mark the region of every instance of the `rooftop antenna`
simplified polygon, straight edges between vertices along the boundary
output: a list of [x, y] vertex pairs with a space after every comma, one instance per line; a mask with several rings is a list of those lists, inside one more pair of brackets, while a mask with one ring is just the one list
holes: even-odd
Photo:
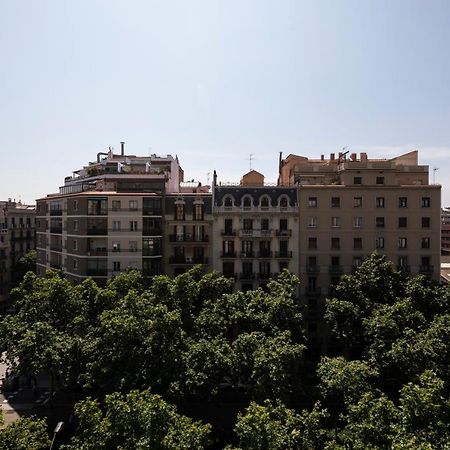
[[249, 156], [249, 169], [251, 172], [252, 168], [252, 162], [254, 158], [253, 159], [254, 155], [255, 154], [250, 153]]
[[152, 146], [148, 147], [149, 157], [151, 156], [152, 147], [150, 147]]
[[433, 184], [435, 184], [435, 177], [436, 173], [439, 169], [438, 167], [434, 167], [433, 170]]
[[210, 172], [207, 172], [206, 176], [207, 174], [207, 185], [209, 185], [210, 181]]

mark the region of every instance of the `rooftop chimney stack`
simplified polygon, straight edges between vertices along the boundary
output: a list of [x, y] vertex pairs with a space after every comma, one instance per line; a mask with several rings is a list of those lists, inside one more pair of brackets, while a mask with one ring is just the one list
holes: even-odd
[[324, 161], [324, 156], [322, 153], [321, 157], [321, 161]]
[[330, 155], [330, 160], [333, 161], [335, 160], [335, 155], [336, 154], [332, 153]]
[[121, 156], [124, 156], [124, 148], [125, 142], [123, 141], [120, 142], [121, 146]]

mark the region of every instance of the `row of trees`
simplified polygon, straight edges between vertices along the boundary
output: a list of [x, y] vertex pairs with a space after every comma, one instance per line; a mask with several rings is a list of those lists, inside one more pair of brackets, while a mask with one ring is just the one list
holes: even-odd
[[[18, 373], [49, 371], [58, 389], [74, 390], [87, 398], [75, 407], [78, 429], [67, 449], [137, 448], [184, 449], [226, 448], [230, 449], [391, 448], [444, 448], [450, 440], [450, 403], [449, 398], [450, 356], [448, 345], [450, 334], [450, 292], [447, 286], [441, 286], [422, 277], [408, 279], [380, 255], [374, 254], [353, 275], [344, 276], [333, 297], [327, 300], [324, 316], [331, 330], [331, 348], [342, 350], [333, 356], [322, 357], [316, 365], [304, 358], [308, 347], [303, 318], [304, 309], [296, 298], [298, 279], [286, 271], [269, 281], [266, 288], [248, 292], [231, 293], [231, 281], [215, 273], [203, 274], [198, 267], [173, 279], [160, 275], [147, 289], [139, 272], [126, 272], [113, 279], [103, 289], [90, 279], [74, 286], [58, 273], [51, 273], [42, 279], [29, 272], [19, 287], [13, 291], [17, 314], [4, 318], [0, 325], [0, 343], [10, 363]], [[209, 406], [218, 406], [235, 426], [233, 435], [218, 432], [218, 419], [209, 415]], [[191, 411], [196, 421], [177, 411]]]

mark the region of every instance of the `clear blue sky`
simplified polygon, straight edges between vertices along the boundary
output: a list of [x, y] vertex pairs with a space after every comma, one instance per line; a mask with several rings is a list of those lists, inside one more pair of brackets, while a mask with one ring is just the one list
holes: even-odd
[[248, 154], [254, 154], [253, 168], [264, 173], [268, 181], [275, 180], [279, 151], [315, 157], [347, 147], [353, 152], [367, 151], [370, 157], [389, 157], [418, 148], [421, 163], [439, 168], [435, 180], [443, 185], [443, 204], [450, 206], [450, 0], [312, 0], [308, 1], [192, 0], [188, 1], [42, 0], [14, 1], [0, 0], [0, 127], [1, 168], [0, 199], [16, 197], [28, 202], [58, 189], [66, 175], [95, 159], [96, 153], [125, 140], [130, 154], [178, 154], [187, 177], [206, 182], [207, 173], [216, 169], [221, 180], [237, 180], [249, 167]]

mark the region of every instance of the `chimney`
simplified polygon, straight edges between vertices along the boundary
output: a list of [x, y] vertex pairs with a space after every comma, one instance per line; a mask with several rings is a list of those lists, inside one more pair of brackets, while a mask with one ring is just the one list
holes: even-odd
[[120, 142], [121, 146], [121, 156], [124, 156], [124, 148], [125, 142], [123, 141]]
[[360, 153], [360, 156], [361, 162], [367, 162], [368, 158], [367, 157], [367, 153]]
[[335, 160], [335, 155], [336, 154], [332, 153], [330, 155], [330, 160], [333, 161]]
[[324, 161], [324, 156], [322, 153], [321, 157], [321, 161]]
[[352, 153], [350, 157], [350, 158], [352, 161], [356, 161], [357, 159], [357, 155], [356, 153]]

